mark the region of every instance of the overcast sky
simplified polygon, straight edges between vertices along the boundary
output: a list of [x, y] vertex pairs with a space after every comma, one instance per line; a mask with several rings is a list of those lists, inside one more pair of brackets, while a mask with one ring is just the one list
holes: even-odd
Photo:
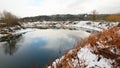
[[17, 15], [18, 16], [23, 17], [30, 16], [45, 15], [61, 14], [78, 14], [87, 13], [91, 13], [92, 10], [96, 10], [100, 13], [120, 13], [120, 0], [0, 0], [0, 11], [1, 13], [4, 9], [5, 10], [9, 11]]

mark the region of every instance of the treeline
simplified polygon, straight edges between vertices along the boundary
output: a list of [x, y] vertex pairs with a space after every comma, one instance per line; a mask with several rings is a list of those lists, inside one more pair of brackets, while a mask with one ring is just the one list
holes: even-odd
[[86, 14], [80, 15], [74, 15], [69, 14], [65, 15], [55, 15], [47, 16], [43, 15], [45, 16], [39, 16], [31, 17], [27, 17], [20, 19], [23, 21], [27, 21], [31, 22], [38, 21], [74, 21], [75, 19], [75, 21], [83, 19], [83, 18], [85, 15]]
[[83, 14], [75, 15], [67, 14], [65, 15], [58, 15], [44, 16], [46, 15], [41, 16], [29, 17], [22, 18], [21, 21], [25, 22], [29, 22], [42, 21], [79, 21], [83, 20], [84, 21], [88, 20], [97, 21], [104, 20], [105, 21], [109, 21], [118, 22], [116, 21], [120, 22], [120, 14]]
[[0, 26], [9, 26], [20, 25], [19, 22], [29, 22], [44, 21], [82, 21], [80, 20], [85, 21], [89, 20], [94, 21], [102, 21], [100, 20], [105, 21], [116, 22], [120, 22], [120, 14], [97, 14], [96, 11], [94, 11], [90, 14], [82, 14], [74, 15], [70, 14], [58, 15], [60, 14], [56, 15], [47, 16], [45, 15], [41, 16], [27, 17], [23, 18], [19, 18], [15, 15], [7, 11], [2, 11], [4, 12], [0, 13]]
[[65, 15], [56, 15], [46, 16], [42, 16], [28, 17], [22, 18], [21, 21], [28, 22], [42, 21], [76, 21], [85, 20], [89, 20], [90, 16], [91, 15], [86, 14], [74, 15], [69, 14]]

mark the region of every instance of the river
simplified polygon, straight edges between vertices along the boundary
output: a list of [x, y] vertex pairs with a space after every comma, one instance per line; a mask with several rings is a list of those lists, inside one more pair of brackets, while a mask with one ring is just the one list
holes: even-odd
[[[81, 42], [82, 42], [83, 39], [89, 36], [89, 33], [80, 30], [76, 30], [60, 29], [31, 29], [31, 31], [21, 34], [17, 35], [13, 35], [9, 37], [9, 36], [1, 38], [0, 39], [0, 68], [45, 68], [46, 64], [48, 64], [58, 58], [62, 56], [66, 52], [71, 49], [74, 48], [78, 41]], [[25, 30], [27, 30], [26, 28]]]

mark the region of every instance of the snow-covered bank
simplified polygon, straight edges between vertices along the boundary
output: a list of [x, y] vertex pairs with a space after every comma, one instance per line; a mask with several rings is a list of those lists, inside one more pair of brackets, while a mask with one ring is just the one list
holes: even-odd
[[113, 28], [108, 29], [110, 30], [105, 30], [97, 34], [93, 35], [92, 35], [81, 44], [80, 44], [75, 48], [71, 50], [63, 56], [61, 58], [57, 59], [49, 66], [47, 67], [50, 68], [120, 68], [120, 27], [115, 27]]
[[17, 30], [13, 32], [9, 32], [5, 34], [0, 34], [0, 38], [5, 36], [12, 35], [17, 35], [22, 34], [28, 32], [33, 31], [35, 30], [31, 29], [27, 28], [29, 29], [23, 29]]
[[106, 28], [116, 26], [120, 23], [118, 22], [108, 22], [100, 21], [96, 22], [90, 21], [72, 21], [74, 22], [68, 21], [44, 21], [42, 22], [31, 22], [23, 23], [22, 27], [23, 26], [28, 28], [32, 28], [47, 29], [52, 29], [50, 28], [55, 29], [63, 29], [78, 30], [82, 30], [92, 33], [98, 32], [104, 29], [108, 29]]
[[120, 23], [118, 22], [105, 22], [101, 21], [103, 22], [99, 21], [101, 22], [86, 21], [79, 21], [78, 23], [74, 24], [70, 25], [72, 24], [68, 25], [65, 26], [69, 27], [73, 27], [74, 28], [83, 30], [89, 32], [93, 33], [94, 31], [98, 31], [98, 32], [103, 30], [104, 29], [105, 29], [116, 26]]
[[19, 27], [21, 26], [15, 25], [17, 26], [9, 27], [3, 27], [1, 28], [0, 26], [0, 34], [8, 34], [12, 32], [14, 32], [23, 28]]
[[[99, 22], [85, 21], [72, 21], [74, 22], [68, 21], [45, 21], [41, 22], [40, 21], [36, 22], [26, 22], [25, 24], [25, 22], [21, 25], [26, 28], [31, 28], [46, 29], [64, 29], [77, 30], [81, 30], [91, 33], [96, 33], [103, 30], [103, 29], [107, 29], [107, 28], [116, 26], [120, 23], [118, 22]], [[17, 32], [26, 30], [27, 29], [23, 29], [19, 26], [14, 26], [16, 27], [8, 27], [0, 28], [0, 37], [3, 36], [5, 36], [7, 34], [11, 34], [11, 33], [15, 34]]]
[[100, 21], [96, 22], [88, 21], [80, 21], [79, 23], [74, 25], [75, 26], [79, 26], [80, 27], [84, 26], [85, 27], [93, 27], [103, 29], [107, 29], [109, 27], [117, 26], [119, 22], [110, 22]]

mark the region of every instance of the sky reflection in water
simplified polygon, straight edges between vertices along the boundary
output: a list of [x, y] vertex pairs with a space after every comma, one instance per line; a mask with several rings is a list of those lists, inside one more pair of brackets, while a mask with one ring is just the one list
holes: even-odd
[[[80, 39], [80, 36], [80, 35], [79, 35], [81, 31], [77, 31], [63, 30], [51, 30], [53, 29], [44, 30], [34, 29], [34, 31], [30, 32], [27, 33], [22, 35], [15, 38], [15, 37], [10, 39], [9, 41], [5, 41], [1, 43], [0, 44], [0, 68], [33, 68], [35, 67], [40, 68], [44, 68], [46, 64], [50, 61], [52, 61], [59, 57], [63, 55], [64, 53], [65, 52], [70, 49], [75, 45], [76, 41], [76, 40]], [[81, 36], [81, 37], [85, 37], [83, 36]]]

